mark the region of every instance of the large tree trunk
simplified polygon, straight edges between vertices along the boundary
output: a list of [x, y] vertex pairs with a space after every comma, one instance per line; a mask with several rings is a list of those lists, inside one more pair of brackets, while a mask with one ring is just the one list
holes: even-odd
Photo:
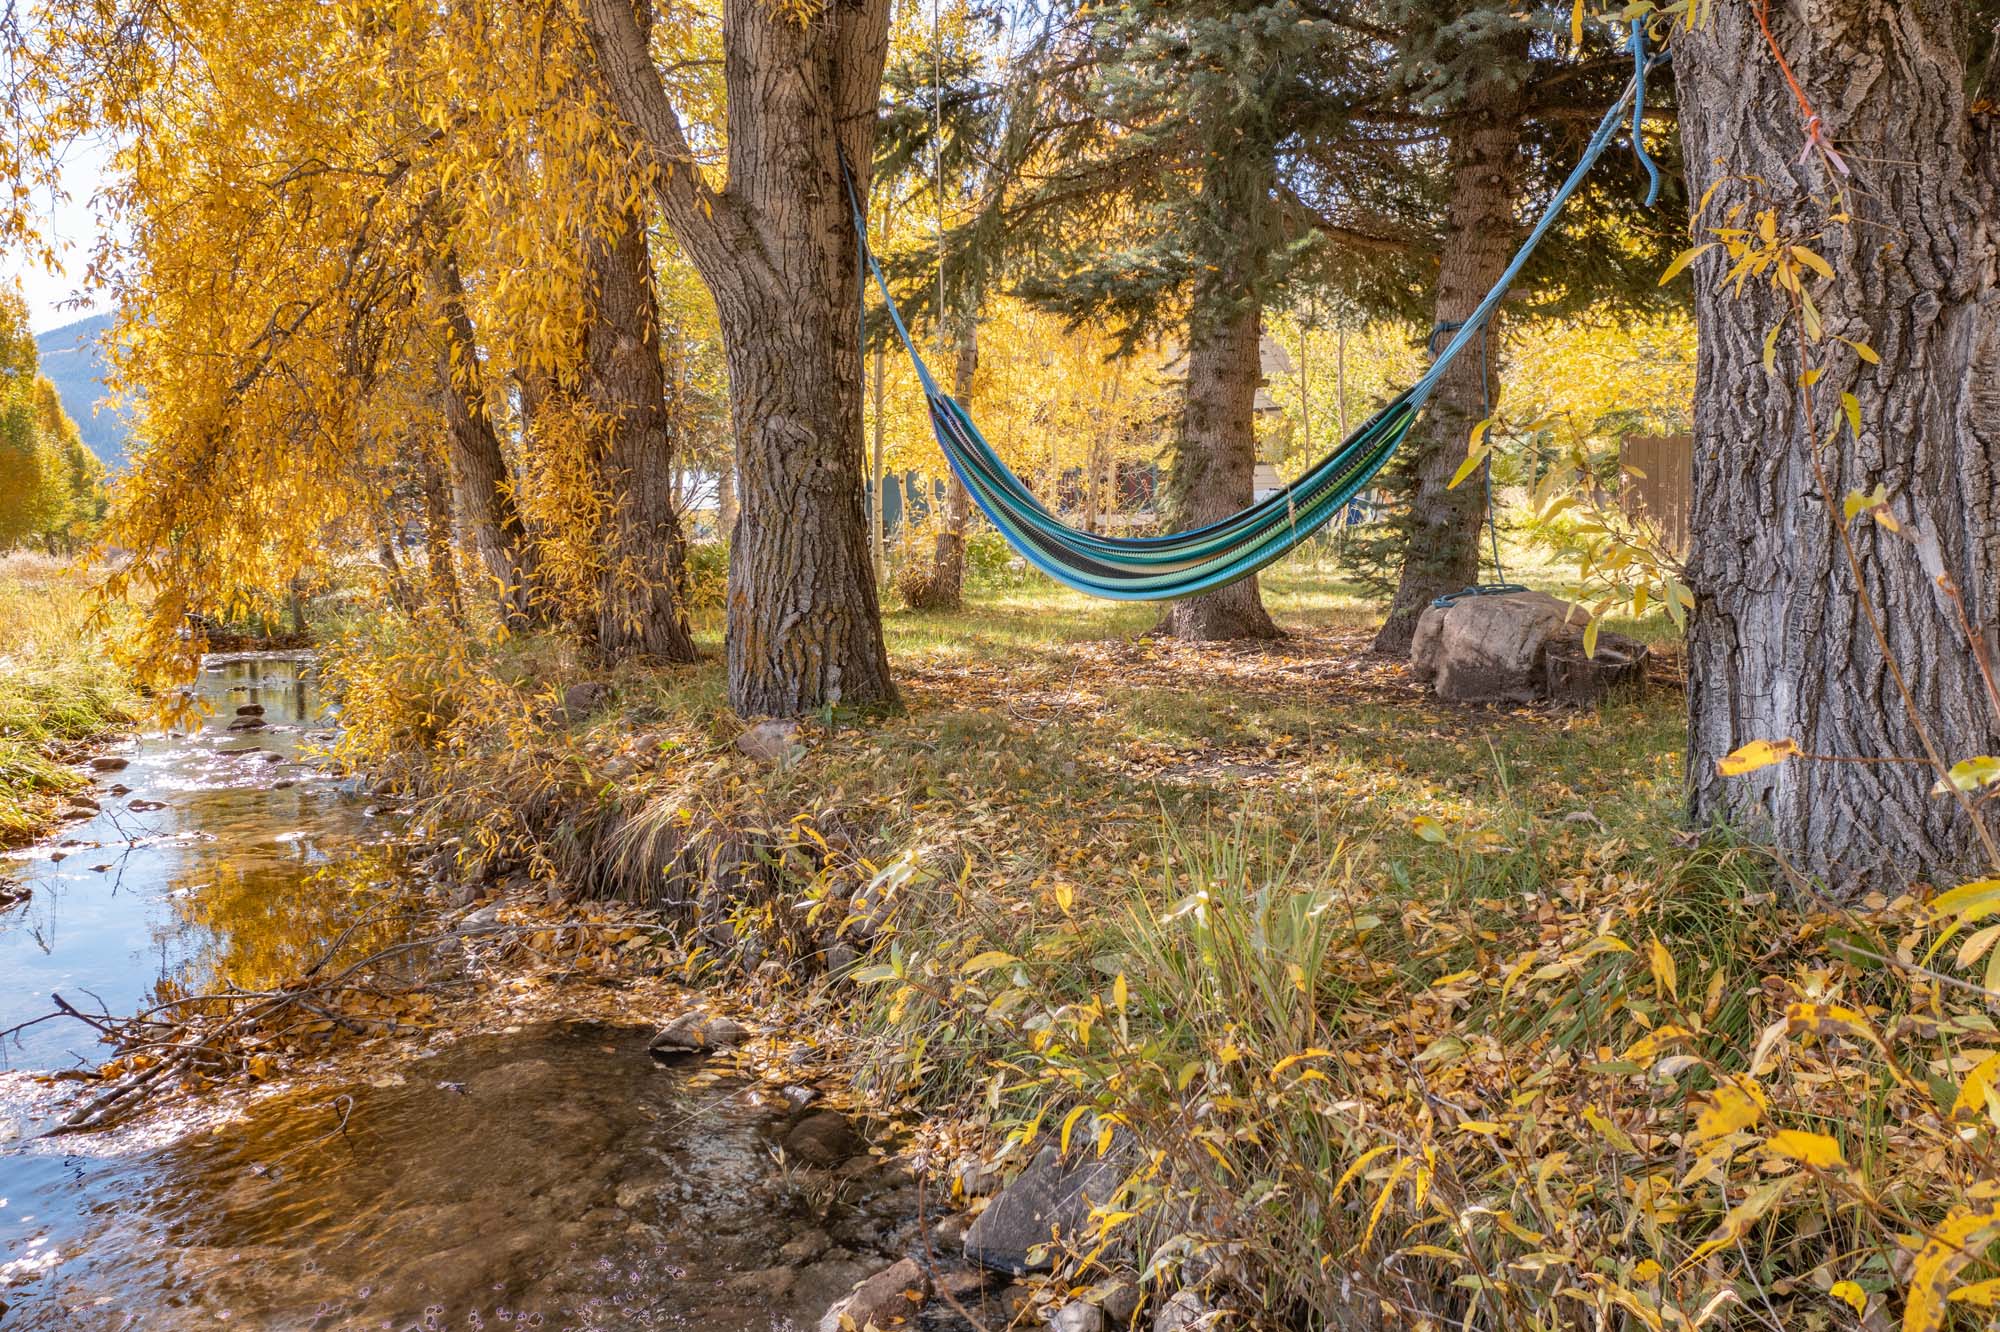
[[503, 619], [518, 628], [545, 623], [545, 611], [536, 597], [538, 556], [514, 497], [513, 478], [488, 411], [481, 379], [482, 367], [457, 262], [449, 249], [440, 248], [432, 257], [428, 277], [442, 317], [443, 338], [438, 355], [438, 374], [457, 517], [488, 573]]
[[[967, 531], [974, 503], [968, 491], [955, 472], [948, 472], [945, 513], [935, 539], [932, 561], [920, 576], [902, 585], [908, 600], [913, 609], [954, 611], [963, 607], [964, 562]], [[952, 396], [969, 412], [973, 405], [973, 387], [978, 361], [978, 324], [976, 314], [967, 314], [960, 319], [957, 330]]]
[[660, 343], [658, 307], [642, 209], [627, 212], [615, 235], [592, 241], [589, 266], [592, 291], [583, 336], [583, 385], [598, 443], [598, 469], [607, 499], [598, 590], [596, 644], [606, 659], [646, 658], [689, 663], [698, 658], [680, 602], [686, 556], [674, 489], [674, 436]]
[[[1267, 256], [1268, 228], [1263, 226], [1276, 173], [1271, 150], [1244, 143], [1232, 149], [1212, 148], [1204, 185], [1210, 245], [1222, 250], [1196, 280], [1188, 331], [1187, 372], [1182, 421], [1176, 440], [1170, 480], [1170, 506], [1178, 529], [1196, 528], [1232, 515], [1253, 503], [1256, 471], [1255, 398], [1261, 379], [1262, 304], [1259, 289]], [[1258, 579], [1252, 575], [1218, 589], [1174, 602], [1167, 607], [1156, 631], [1191, 640], [1272, 639], [1284, 637], [1262, 604]]]
[[[1387, 617], [1373, 642], [1376, 651], [1407, 656], [1420, 614], [1438, 596], [1457, 592], [1479, 581], [1479, 533], [1485, 505], [1486, 479], [1484, 467], [1453, 490], [1448, 484], [1466, 456], [1472, 429], [1497, 399], [1498, 384], [1489, 371], [1492, 359], [1470, 348], [1445, 372], [1424, 414], [1401, 447], [1412, 490], [1400, 527], [1405, 544], [1400, 579]], [[1519, 113], [1511, 103], [1469, 112], [1451, 139], [1452, 186], [1435, 306], [1438, 325], [1446, 330], [1469, 317], [1503, 272], [1519, 238], [1515, 210], [1522, 168]]]
[[725, 0], [724, 73], [727, 96], [728, 184], [720, 191], [707, 184], [627, 0], [585, 0], [590, 36], [616, 104], [652, 152], [664, 215], [716, 300], [729, 364], [741, 512], [731, 547], [727, 642], [730, 701], [741, 714], [794, 715], [839, 702], [862, 704], [894, 700], [871, 565], [864, 500], [857, 246], [841, 171], [842, 153], [866, 190], [888, 26], [889, 0], [833, 0], [806, 16], [758, 0]]
[[[1708, 26], [1680, 40], [1677, 55], [1691, 198], [1722, 180], [1711, 214], [1747, 200], [1751, 177], [1777, 210], [1779, 230], [1813, 236], [1838, 277], [1814, 288], [1829, 338], [1813, 351], [1826, 370], [1812, 390], [1819, 419], [1802, 418], [1799, 352], [1788, 328], [1775, 374], [1761, 369], [1764, 338], [1789, 307], [1764, 281], [1717, 291], [1725, 260], [1715, 252], [1695, 265], [1699, 346], [1689, 648], [1689, 792], [1694, 821], [1729, 820], [1770, 838], [1792, 863], [1846, 892], [1874, 883], [1891, 892], [1909, 872], [1944, 877], [1991, 857], [1964, 805], [1929, 793], [1938, 775], [1928, 764], [1794, 760], [1731, 779], [1717, 775], [1716, 760], [1747, 741], [1793, 739], [1806, 753], [1850, 760], [1939, 757], [1946, 763], [1995, 750], [2000, 728], [1967, 636], [1921, 560], [1919, 544], [1864, 519], [1849, 527], [1862, 578], [1858, 587], [1814, 468], [1814, 438], [1834, 428], [1843, 391], [1858, 397], [1864, 422], [1858, 440], [1845, 430], [1819, 454], [1836, 506], [1849, 491], [1887, 486], [1905, 533], [1934, 534], [1938, 554], [1991, 661], [2000, 595], [2000, 289], [1995, 289], [1996, 179], [1992, 119], [1970, 117], [1964, 92], [1965, 6], [1945, 0], [1857, 0], [1838, 6], [1772, 6], [1774, 32], [1834, 143], [1853, 147], [1843, 201], [1853, 221], [1834, 225], [1824, 202], [1833, 183], [1819, 158], [1801, 164], [1802, 116], [1747, 4], [1716, 5]], [[1882, 360], [1871, 367], [1833, 336], [1870, 344]], [[1864, 610], [1864, 596], [1879, 609], [1887, 659]]]

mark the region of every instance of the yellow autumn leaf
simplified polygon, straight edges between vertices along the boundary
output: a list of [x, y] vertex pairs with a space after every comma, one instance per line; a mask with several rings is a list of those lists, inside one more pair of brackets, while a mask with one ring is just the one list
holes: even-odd
[[1671, 955], [1655, 936], [1649, 943], [1649, 965], [1652, 977], [1658, 990], [1671, 999], [1677, 999], [1677, 967]]
[[1722, 1221], [1706, 1240], [1691, 1253], [1681, 1266], [1683, 1270], [1719, 1249], [1737, 1242], [1797, 1184], [1802, 1176], [1788, 1175], [1767, 1182], [1754, 1189], [1726, 1214]]
[[1773, 1133], [1764, 1145], [1773, 1154], [1820, 1169], [1845, 1168], [1846, 1164], [1839, 1142], [1830, 1136], [1802, 1130], [1785, 1129]]
[[1951, 1118], [1957, 1119], [1964, 1115], [1987, 1111], [2000, 1100], [1995, 1096], [1996, 1088], [2000, 1086], [2000, 1052], [1995, 1052], [1982, 1059], [1967, 1076], [1958, 1093], [1951, 1109]]
[[1709, 1101], [1696, 1112], [1696, 1127], [1687, 1140], [1690, 1146], [1703, 1146], [1756, 1124], [1768, 1107], [1768, 1100], [1761, 1087], [1749, 1079], [1739, 1075], [1731, 1078], [1718, 1086]]
[[1961, 1303], [1987, 1309], [2000, 1308], [2000, 1277], [1959, 1287], [1951, 1292], [1948, 1300], [1952, 1303]]
[[1088, 1110], [1088, 1106], [1078, 1106], [1071, 1109], [1065, 1117], [1062, 1123], [1059, 1136], [1060, 1150], [1066, 1157], [1070, 1150], [1071, 1135], [1076, 1124]]
[[1594, 1107], [1586, 1106], [1582, 1112], [1585, 1120], [1601, 1136], [1614, 1147], [1624, 1152], [1636, 1152], [1636, 1145], [1628, 1135], [1612, 1120]]
[[1787, 738], [1777, 741], [1756, 740], [1744, 745], [1718, 761], [1718, 773], [1723, 776], [1737, 776], [1779, 763], [1799, 755], [1801, 751], [1794, 740]]
[[1467, 456], [1449, 481], [1447, 489], [1455, 489], [1474, 473], [1485, 461], [1491, 450], [1475, 442], [1468, 452]]
[[1319, 1047], [1314, 1047], [1285, 1057], [1279, 1060], [1270, 1070], [1270, 1077], [1276, 1078], [1300, 1062], [1311, 1059], [1324, 1058], [1332, 1054], [1331, 1050]]
[[1971, 923], [2000, 910], [2000, 877], [1973, 881], [1958, 886], [1942, 894], [1932, 902], [1931, 907], [1935, 919], [1954, 919], [1961, 923]]
[[1853, 1280], [1844, 1280], [1834, 1284], [1828, 1292], [1831, 1296], [1842, 1301], [1852, 1308], [1857, 1316], [1865, 1314], [1867, 1302], [1866, 1292]]
[[989, 950], [976, 955], [965, 963], [961, 968], [962, 974], [970, 976], [1008, 964], [1017, 960], [1013, 954], [997, 950]]
[[1717, 243], [1712, 242], [1691, 247], [1677, 255], [1662, 274], [1657, 284], [1664, 286], [1685, 270], [1701, 255], [1716, 247]]
[[1388, 1145], [1374, 1147], [1365, 1152], [1352, 1163], [1337, 1181], [1331, 1196], [1336, 1199], [1342, 1194], [1347, 1186], [1363, 1172], [1370, 1163], [1394, 1149]]
[[2000, 1230], [2000, 1206], [1980, 1209], [1960, 1209], [1950, 1214], [1927, 1235], [1912, 1265], [1905, 1303], [1904, 1332], [1938, 1332], [1943, 1327], [1952, 1280]]

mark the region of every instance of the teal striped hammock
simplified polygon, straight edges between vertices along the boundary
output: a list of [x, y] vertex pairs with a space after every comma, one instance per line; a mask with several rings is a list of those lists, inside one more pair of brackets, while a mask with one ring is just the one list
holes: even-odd
[[1634, 77], [1595, 132], [1573, 170], [1547, 206], [1500, 278], [1438, 354], [1422, 378], [1373, 415], [1329, 454], [1287, 487], [1225, 519], [1193, 530], [1153, 537], [1110, 537], [1069, 526], [1041, 502], [1001, 459], [963, 407], [939, 387], [903, 320], [867, 239], [865, 220], [850, 181], [849, 196], [862, 254], [926, 395], [934, 435], [951, 468], [985, 516], [1024, 560], [1063, 584], [1096, 597], [1117, 600], [1169, 600], [1203, 593], [1249, 577], [1283, 557], [1336, 517], [1365, 489], [1403, 442], [1448, 367], [1470, 347], [1585, 178], [1617, 136], [1628, 109], [1632, 112], [1633, 142], [1658, 191], [1658, 177], [1640, 142], [1647, 60], [1639, 24], [1633, 24]]

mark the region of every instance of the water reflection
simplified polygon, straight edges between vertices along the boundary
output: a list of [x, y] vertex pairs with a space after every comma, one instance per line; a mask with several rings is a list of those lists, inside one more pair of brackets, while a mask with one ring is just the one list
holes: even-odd
[[[297, 656], [246, 655], [212, 660], [196, 686], [214, 712], [190, 732], [143, 735], [110, 756], [125, 766], [100, 773], [92, 797], [101, 803], [96, 814], [28, 852], [0, 861], [0, 872], [21, 879], [33, 893], [25, 905], [0, 914], [0, 1030], [47, 1012], [53, 992], [81, 1005], [127, 1014], [154, 1002], [228, 982], [251, 989], [297, 973], [375, 901], [358, 898], [351, 884], [372, 892], [398, 879], [394, 864], [356, 864], [357, 851], [388, 859], [397, 826], [349, 783], [336, 781], [300, 757], [326, 720], [309, 659]], [[88, 1028], [45, 1022], [0, 1047], [0, 1067], [49, 1070], [100, 1057]], [[338, 865], [346, 882], [329, 887], [317, 876]]]
[[[812, 1327], [833, 1298], [910, 1247], [915, 1226], [907, 1185], [868, 1166], [807, 1181], [775, 1166], [768, 1135], [779, 1108], [646, 1059], [644, 1033], [597, 1027], [546, 1027], [421, 1050], [387, 1046], [373, 1081], [264, 1095], [239, 1115], [212, 1099], [101, 1134], [38, 1138], [63, 1090], [25, 1072], [102, 1059], [87, 1028], [44, 1023], [0, 1053], [0, 1330], [86, 1332], [543, 1327], [588, 1332]], [[251, 655], [213, 662], [199, 685], [215, 714], [190, 734], [138, 738], [98, 783], [99, 813], [10, 863], [35, 891], [28, 908], [0, 915], [0, 1029], [44, 1012], [53, 991], [121, 1013], [225, 983], [252, 989], [298, 973], [339, 940], [353, 954], [380, 940], [355, 922], [395, 910], [402, 881], [395, 816], [300, 759], [324, 716], [307, 660]]]
[[[74, 1164], [37, 1156], [38, 1175], [0, 1211], [0, 1253], [18, 1253], [5, 1328], [88, 1332], [229, 1327], [303, 1329], [532, 1327], [641, 1332], [659, 1328], [766, 1329], [811, 1326], [827, 1304], [907, 1238], [907, 1197], [853, 1181], [830, 1234], [812, 1228], [825, 1200], [774, 1171], [766, 1133], [781, 1109], [740, 1091], [691, 1088], [687, 1072], [650, 1064], [643, 1031], [555, 1026], [466, 1041], [365, 1085], [268, 1099], [243, 1120], [131, 1158], [82, 1186]], [[95, 1205], [53, 1223], [30, 1219], [57, 1194], [85, 1186]], [[6, 1245], [8, 1210], [19, 1214]]]

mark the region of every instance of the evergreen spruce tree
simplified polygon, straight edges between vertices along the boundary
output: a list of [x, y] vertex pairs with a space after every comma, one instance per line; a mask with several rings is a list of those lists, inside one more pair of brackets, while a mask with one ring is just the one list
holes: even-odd
[[[1375, 237], [1399, 242], [1417, 263], [1408, 286], [1382, 281], [1383, 268], [1363, 269], [1362, 296], [1375, 312], [1412, 317], [1435, 328], [1437, 346], [1466, 319], [1503, 271], [1532, 218], [1569, 170], [1588, 135], [1632, 74], [1632, 57], [1607, 25], [1588, 28], [1581, 51], [1572, 49], [1569, 3], [1527, 5], [1501, 0], [1373, 0], [1362, 23], [1384, 35], [1382, 100], [1356, 114], [1374, 136], [1406, 145], [1374, 187]], [[1453, 364], [1385, 478], [1400, 569], [1394, 600], [1375, 642], [1379, 651], [1407, 653], [1419, 614], [1433, 599], [1479, 582], [1487, 481], [1484, 470], [1453, 490], [1448, 483], [1463, 460], [1472, 427], [1498, 408], [1497, 341]], [[1611, 154], [1569, 208], [1519, 285], [1525, 312], [1559, 314], [1585, 302], [1658, 300], [1654, 279], [1684, 236], [1685, 206], [1676, 194], [1646, 208], [1647, 181], [1634, 154]], [[1671, 86], [1662, 73], [1650, 81], [1649, 109], [1658, 116], [1672, 113]]]

